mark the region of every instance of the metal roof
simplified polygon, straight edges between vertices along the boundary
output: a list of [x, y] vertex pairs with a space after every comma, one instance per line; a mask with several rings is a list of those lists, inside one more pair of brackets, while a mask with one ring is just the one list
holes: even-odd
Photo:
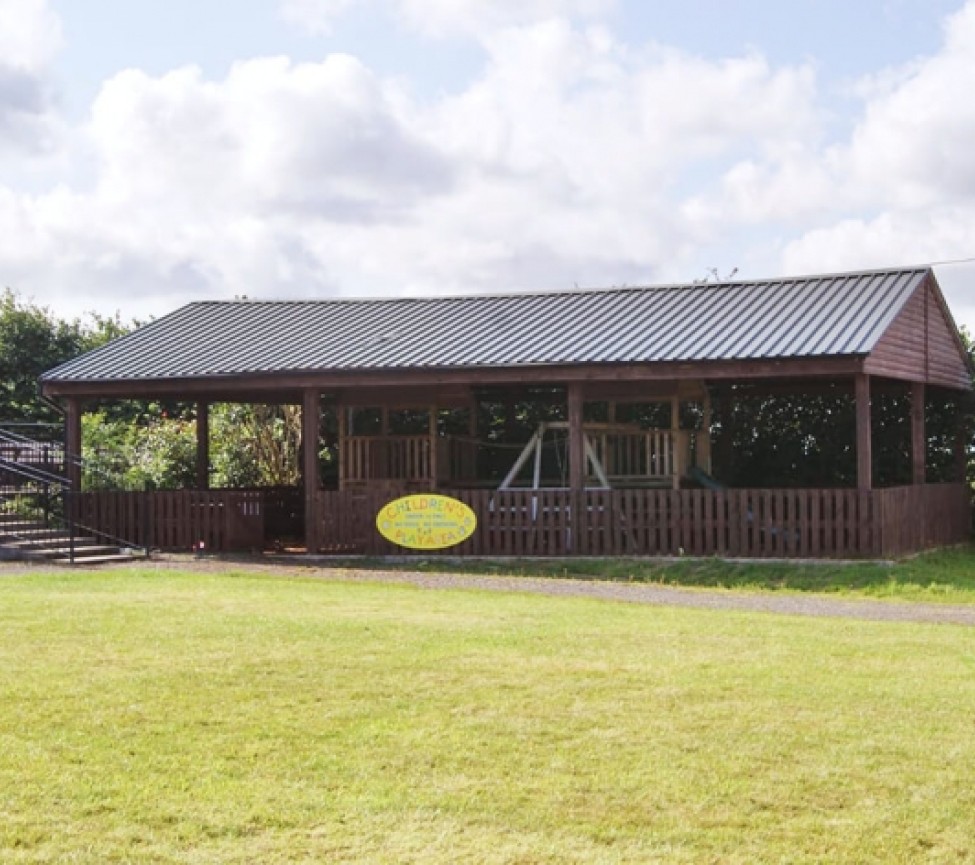
[[801, 358], [868, 354], [912, 293], [930, 273], [930, 268], [902, 269], [737, 282], [435, 298], [333, 299], [306, 301], [236, 301], [191, 303], [105, 346], [74, 359], [43, 375], [42, 381], [160, 380], [295, 371], [463, 368], [680, 361]]

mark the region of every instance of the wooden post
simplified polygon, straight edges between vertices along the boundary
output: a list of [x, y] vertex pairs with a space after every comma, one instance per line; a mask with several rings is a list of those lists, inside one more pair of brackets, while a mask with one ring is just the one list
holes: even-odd
[[680, 480], [683, 469], [683, 455], [681, 447], [680, 432], [680, 403], [679, 396], [674, 395], [671, 399], [671, 435], [673, 451], [673, 461], [672, 468], [673, 474], [672, 487], [676, 490], [680, 488]]
[[586, 472], [585, 436], [583, 426], [583, 403], [584, 399], [581, 385], [574, 383], [567, 386], [568, 449], [569, 477], [570, 492], [569, 527], [566, 549], [569, 554], [578, 553], [585, 548], [584, 534], [588, 532], [587, 515], [584, 504], [584, 495]]
[[708, 473], [712, 473], [711, 444], [712, 406], [710, 392], [705, 389], [705, 395], [703, 403], [703, 411], [701, 435], [697, 443], [697, 461], [699, 468]]
[[209, 404], [203, 400], [197, 402], [196, 417], [196, 485], [198, 490], [209, 490]]
[[321, 517], [318, 511], [319, 500], [320, 474], [318, 456], [318, 446], [320, 430], [320, 394], [318, 390], [310, 389], [303, 392], [302, 419], [302, 437], [304, 454], [302, 475], [303, 479], [305, 500], [305, 537], [307, 554], [312, 555], [318, 553], [319, 543], [319, 525]]
[[504, 434], [506, 442], [510, 444], [515, 440], [515, 431], [517, 424], [517, 420], [515, 404], [513, 399], [510, 395], [506, 395], [504, 405]]
[[721, 422], [721, 434], [717, 440], [712, 440], [712, 474], [716, 456], [717, 462], [717, 471], [724, 473], [728, 472], [732, 462], [732, 448], [733, 432], [732, 425], [734, 404], [732, 398], [732, 393], [727, 386], [721, 385], [715, 389], [715, 404], [712, 409], [712, 423], [715, 406]]
[[968, 470], [968, 449], [970, 429], [963, 413], [959, 420], [955, 440], [955, 455], [956, 477], [957, 482], [961, 483], [966, 481]]
[[926, 389], [924, 382], [913, 382], [911, 386], [911, 430], [912, 452], [912, 479], [914, 485], [922, 485], [926, 483], [926, 435], [925, 412]]
[[856, 425], [857, 489], [864, 491], [872, 490], [872, 443], [870, 389], [870, 379], [868, 375], [863, 373], [857, 373], [854, 378]]
[[65, 422], [65, 474], [73, 491], [80, 491], [82, 478], [81, 457], [83, 444], [82, 439], [82, 405], [80, 399], [76, 397], [67, 397], [65, 405], [66, 409]]
[[568, 442], [569, 474], [570, 488], [573, 493], [581, 493], [585, 486], [586, 473], [583, 422], [583, 395], [581, 385], [577, 384], [570, 384], [567, 389], [569, 438]]
[[438, 428], [438, 420], [437, 407], [434, 405], [429, 408], [430, 463], [430, 481], [431, 489], [436, 490], [438, 483], [438, 476], [439, 472], [438, 459], [438, 445], [439, 441]]
[[337, 416], [338, 440], [338, 490], [345, 490], [346, 482], [347, 466], [349, 462], [349, 455], [347, 451], [348, 425], [348, 409], [340, 403], [336, 408]]

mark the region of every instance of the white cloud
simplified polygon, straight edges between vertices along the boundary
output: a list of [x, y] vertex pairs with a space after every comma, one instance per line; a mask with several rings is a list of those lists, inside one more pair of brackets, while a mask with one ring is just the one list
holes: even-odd
[[[828, 270], [959, 257], [975, 250], [975, 206], [967, 185], [975, 160], [967, 148], [975, 65], [975, 2], [949, 22], [943, 52], [862, 84], [863, 114], [847, 140], [829, 142], [822, 95], [811, 65], [772, 66], [760, 53], [710, 60], [661, 45], [635, 50], [594, 20], [582, 21], [588, 4], [534, 0], [521, 4], [436, 0], [423, 6], [433, 30], [480, 20], [485, 63], [475, 81], [461, 91], [419, 102], [405, 82], [382, 79], [352, 56], [334, 54], [320, 62], [298, 64], [274, 56], [239, 62], [217, 79], [190, 65], [159, 76], [128, 69], [104, 83], [84, 127], [75, 130], [74, 153], [91, 163], [90, 182], [29, 194], [0, 186], [0, 280], [66, 310], [121, 308], [126, 315], [159, 313], [193, 297], [425, 293], [601, 285], [699, 277], [707, 266], [742, 265], [746, 275]], [[398, 0], [402, 15], [416, 15], [422, 4]], [[312, 5], [302, 8], [338, 14], [344, 4]]]
[[46, 0], [0, 0], [0, 111], [0, 153], [13, 149], [33, 151], [49, 148], [52, 131], [52, 119], [49, 115], [51, 98], [47, 75], [48, 65], [61, 47], [61, 31], [59, 18], [47, 7]]
[[63, 45], [60, 21], [56, 14], [48, 8], [47, 0], [0, 0], [0, 20], [4, 23], [0, 27], [0, 60], [7, 68], [28, 72], [36, 72], [45, 68]]
[[238, 62], [223, 80], [209, 80], [194, 66], [156, 77], [131, 69], [107, 81], [93, 106], [83, 143], [94, 155], [95, 181], [90, 191], [63, 188], [37, 196], [0, 197], [0, 219], [18, 239], [15, 251], [0, 245], [0, 259], [49, 293], [73, 285], [61, 298], [69, 303], [81, 281], [97, 303], [124, 303], [136, 291], [181, 301], [192, 295], [437, 292], [633, 281], [650, 278], [661, 261], [688, 244], [688, 227], [675, 217], [674, 196], [699, 159], [720, 159], [733, 151], [757, 152], [800, 134], [814, 122], [812, 77], [806, 68], [774, 70], [757, 55], [710, 63], [669, 49], [633, 56], [600, 28], [578, 29], [558, 19], [492, 33], [483, 75], [462, 94], [418, 105], [400, 85], [379, 79], [352, 56], [334, 55], [319, 63], [296, 65], [281, 57]]
[[970, 2], [946, 21], [944, 45], [936, 55], [916, 59], [903, 68], [879, 71], [854, 89], [864, 102], [849, 139], [828, 144], [798, 136], [758, 158], [743, 159], [725, 169], [719, 186], [698, 192], [685, 205], [685, 215], [705, 232], [719, 232], [724, 225], [766, 226], [786, 235], [774, 247], [780, 270], [792, 273], [853, 269], [863, 267], [921, 263], [975, 255], [975, 177], [975, 102], [969, 96], [975, 89], [975, 2]]

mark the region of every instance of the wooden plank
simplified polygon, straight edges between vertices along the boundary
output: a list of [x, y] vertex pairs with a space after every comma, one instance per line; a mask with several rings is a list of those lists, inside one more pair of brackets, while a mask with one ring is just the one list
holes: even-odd
[[581, 386], [577, 383], [572, 383], [567, 387], [568, 441], [569, 485], [574, 494], [582, 491], [585, 485], [586, 467], [585, 443], [583, 429], [583, 392]]
[[858, 523], [856, 550], [857, 557], [870, 557], [874, 551], [872, 516], [873, 493], [877, 491], [860, 491], [857, 497]]
[[198, 489], [204, 490], [209, 489], [209, 405], [206, 400], [198, 400], [196, 408], [196, 484]]
[[136, 544], [146, 545], [147, 540], [143, 537], [142, 528], [138, 516], [137, 510], [138, 500], [135, 494], [131, 493], [124, 495], [125, 511], [126, 509], [125, 528], [126, 533], [122, 537]]
[[723, 511], [726, 516], [726, 523], [724, 528], [725, 546], [725, 554], [732, 557], [739, 556], [740, 540], [739, 525], [742, 518], [740, 508], [738, 490], [729, 490], [722, 493], [724, 504]]
[[693, 518], [689, 497], [678, 489], [674, 489], [675, 502], [677, 503], [677, 516], [679, 528], [679, 547], [685, 554], [692, 546]]
[[662, 541], [662, 537], [665, 530], [664, 523], [665, 516], [662, 511], [661, 499], [662, 493], [658, 490], [653, 489], [642, 491], [643, 521], [644, 525], [642, 554], [647, 555], [659, 555], [665, 547]]
[[870, 376], [858, 373], [855, 377], [857, 480], [857, 487], [862, 490], [872, 489], [872, 442], [870, 396]]
[[784, 510], [782, 516], [782, 522], [784, 534], [782, 541], [782, 554], [786, 557], [797, 557], [798, 536], [799, 532], [796, 517], [796, 491], [792, 489], [782, 490]]
[[320, 469], [318, 455], [321, 419], [321, 393], [314, 389], [306, 389], [303, 394], [301, 423], [303, 451], [302, 480], [304, 491], [304, 513], [306, 550], [310, 555], [319, 552], [320, 542], [318, 533], [320, 517], [317, 512], [318, 500], [317, 493], [321, 485]]
[[822, 539], [821, 534], [823, 530], [822, 523], [822, 518], [824, 503], [824, 492], [821, 490], [810, 490], [809, 502], [811, 510], [810, 527], [810, 535], [808, 547], [808, 554], [814, 558], [819, 556], [822, 543]]
[[695, 550], [693, 554], [702, 556], [710, 554], [710, 545], [707, 539], [707, 530], [704, 495], [704, 491], [699, 489], [692, 489], [685, 492], [690, 495], [692, 503], [691, 508], [692, 519], [691, 532], [691, 549]]
[[232, 377], [214, 376], [146, 381], [45, 381], [41, 387], [46, 396], [90, 398], [111, 397], [172, 397], [182, 399], [206, 398], [210, 401], [244, 401], [301, 404], [304, 389], [333, 390], [344, 388], [403, 387], [433, 388], [448, 385], [476, 386], [512, 384], [545, 384], [573, 382], [582, 387], [588, 382], [666, 382], [710, 379], [723, 381], [781, 379], [852, 375], [862, 369], [862, 360], [845, 356], [778, 359], [691, 361], [620, 364], [572, 364], [531, 368], [509, 367], [479, 368], [475, 370], [413, 369], [363, 371], [339, 370], [243, 375]]
[[761, 491], [763, 522], [762, 542], [763, 546], [762, 552], [763, 556], [773, 556], [778, 554], [778, 546], [780, 535], [779, 527], [776, 523], [775, 502], [776, 492], [766, 489]]
[[840, 528], [836, 553], [844, 558], [850, 557], [851, 551], [850, 539], [853, 526], [853, 516], [855, 497], [855, 490], [841, 490], [839, 497], [840, 505], [839, 524]]
[[515, 493], [517, 503], [513, 515], [512, 548], [515, 556], [523, 556], [526, 552], [525, 540], [530, 530], [530, 521], [529, 517], [531, 504], [531, 493], [522, 490]]
[[913, 382], [911, 386], [911, 431], [912, 453], [912, 479], [914, 484], [918, 485], [926, 483], [926, 454], [925, 407], [926, 392], [924, 382]]
[[727, 556], [727, 492], [715, 490], [706, 492], [711, 501], [713, 526], [713, 555]]
[[532, 494], [532, 510], [529, 514], [532, 518], [532, 528], [529, 547], [530, 555], [545, 555], [545, 551], [550, 547], [548, 536], [550, 522], [553, 515], [550, 511], [550, 505], [548, 491], [540, 490]]
[[736, 528], [737, 542], [737, 549], [736, 554], [745, 557], [751, 556], [753, 552], [749, 539], [750, 527], [753, 522], [754, 518], [749, 509], [749, 499], [747, 491], [739, 489], [734, 491], [738, 519]]

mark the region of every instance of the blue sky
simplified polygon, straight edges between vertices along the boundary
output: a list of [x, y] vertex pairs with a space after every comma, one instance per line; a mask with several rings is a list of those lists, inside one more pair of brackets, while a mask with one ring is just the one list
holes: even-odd
[[[975, 30], [975, 3], [958, 0], [823, 0], [655, 3], [621, 0], [277, 0], [133, 2], [124, 0], [0, 0], [0, 282], [66, 313], [120, 311], [124, 318], [160, 314], [187, 300], [243, 294], [257, 297], [440, 293], [686, 281], [703, 277], [710, 268], [752, 277], [967, 259], [975, 256]], [[954, 264], [938, 270], [958, 321], [975, 327], [975, 267]]]

